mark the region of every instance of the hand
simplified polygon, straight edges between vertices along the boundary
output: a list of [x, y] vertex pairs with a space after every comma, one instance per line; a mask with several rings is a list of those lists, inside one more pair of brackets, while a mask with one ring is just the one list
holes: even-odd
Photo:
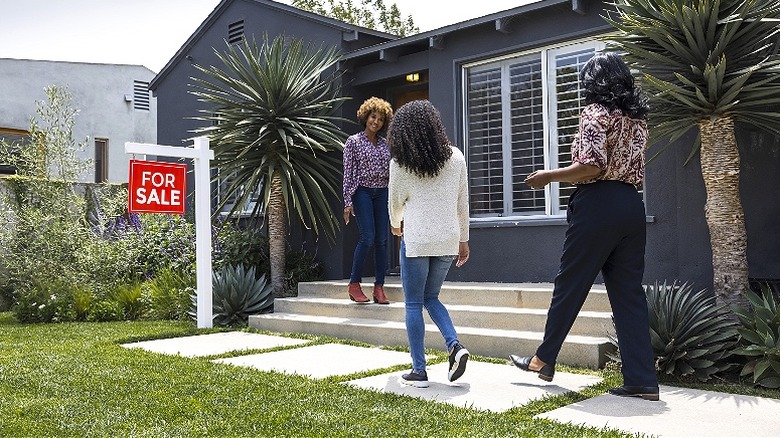
[[403, 231], [402, 228], [391, 227], [391, 231], [393, 235], [397, 236], [401, 236], [403, 235]]
[[355, 216], [354, 211], [352, 206], [349, 206], [344, 209], [343, 217], [344, 217], [345, 224], [349, 224], [350, 220], [350, 216]]
[[459, 255], [455, 256], [456, 262], [456, 267], [460, 267], [465, 264], [468, 260], [470, 255], [470, 251], [469, 247], [468, 242], [459, 242], [459, 249], [458, 254]]
[[550, 183], [552, 178], [549, 172], [545, 170], [539, 170], [532, 173], [528, 175], [524, 181], [530, 188], [535, 189], [541, 189], [545, 186]]

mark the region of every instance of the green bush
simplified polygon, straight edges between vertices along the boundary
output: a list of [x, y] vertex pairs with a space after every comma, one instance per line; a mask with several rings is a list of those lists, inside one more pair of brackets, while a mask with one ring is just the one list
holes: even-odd
[[180, 272], [166, 267], [154, 278], [146, 282], [143, 287], [144, 299], [149, 309], [149, 316], [154, 319], [173, 320], [182, 320], [187, 319], [190, 305], [190, 296], [195, 292], [195, 276], [189, 272]]
[[746, 291], [745, 295], [749, 299], [750, 309], [735, 307], [734, 311], [742, 325], [738, 330], [741, 336], [739, 347], [735, 350], [735, 354], [746, 357], [748, 361], [741, 371], [742, 376], [751, 376], [754, 384], [768, 388], [780, 389], [780, 315], [778, 311], [778, 304], [768, 286], [762, 288], [761, 296], [751, 291]]
[[74, 306], [74, 295], [88, 294], [88, 291], [73, 284], [66, 280], [57, 277], [44, 280], [39, 279], [18, 291], [19, 295], [16, 303], [12, 308], [12, 312], [19, 321], [25, 323], [42, 323], [72, 321], [76, 320], [77, 315]]
[[297, 250], [288, 251], [286, 255], [285, 284], [284, 291], [284, 296], [297, 296], [297, 286], [299, 282], [314, 281], [323, 279], [324, 268], [320, 262], [316, 260], [314, 256], [303, 249]]
[[212, 266], [215, 271], [219, 271], [225, 266], [241, 264], [248, 268], [254, 266], [256, 275], [269, 274], [270, 270], [268, 240], [254, 221], [250, 224], [240, 225], [235, 221], [221, 223], [222, 218], [217, 225], [218, 230], [214, 234], [214, 245]]
[[122, 319], [127, 320], [136, 320], [141, 318], [146, 312], [146, 304], [142, 297], [141, 286], [141, 282], [133, 282], [117, 285], [112, 295], [118, 306], [121, 309]]
[[[733, 347], [737, 341], [736, 323], [731, 317], [727, 307], [716, 304], [715, 297], [707, 294], [705, 290], [693, 293], [693, 286], [686, 283], [680, 284], [675, 280], [671, 285], [655, 283], [645, 286], [648, 308], [651, 342], [655, 354], [657, 370], [664, 374], [682, 377], [692, 377], [700, 381], [707, 381], [717, 374], [733, 368], [735, 364], [729, 361]], [[616, 338], [612, 337], [612, 344], [619, 346]], [[619, 360], [619, 356], [612, 359]]]
[[[242, 326], [247, 324], [249, 315], [267, 312], [272, 309], [274, 299], [272, 285], [266, 281], [266, 276], [262, 274], [258, 280], [255, 276], [255, 267], [250, 267], [247, 271], [241, 263], [235, 266], [229, 265], [213, 273], [212, 278], [213, 310], [213, 320], [215, 324], [222, 326]], [[190, 315], [196, 317], [196, 296], [193, 295]]]

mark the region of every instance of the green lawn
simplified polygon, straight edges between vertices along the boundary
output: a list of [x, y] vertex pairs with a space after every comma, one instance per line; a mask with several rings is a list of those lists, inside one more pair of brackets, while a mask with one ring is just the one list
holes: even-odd
[[[606, 388], [620, 382], [613, 372], [603, 372], [606, 381], [582, 392], [551, 398], [498, 414], [354, 388], [340, 383], [348, 378], [317, 380], [213, 363], [207, 359], [175, 357], [120, 347], [123, 342], [193, 334], [197, 332], [191, 323], [167, 322], [68, 323], [64, 324], [24, 325], [17, 323], [9, 313], [0, 313], [0, 436], [18, 437], [33, 436], [221, 436], [617, 436], [621, 433], [568, 426], [531, 418], [535, 414], [604, 392]], [[314, 337], [315, 342], [329, 342], [333, 339]]]

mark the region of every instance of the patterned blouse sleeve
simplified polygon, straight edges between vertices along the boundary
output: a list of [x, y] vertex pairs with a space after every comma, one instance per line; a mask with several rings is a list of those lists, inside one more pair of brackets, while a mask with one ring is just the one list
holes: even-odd
[[357, 181], [356, 172], [355, 151], [356, 143], [353, 137], [349, 137], [345, 143], [343, 154], [343, 164], [344, 168], [343, 173], [343, 191], [344, 207], [347, 208], [352, 206], [352, 196], [356, 190]]
[[584, 108], [580, 118], [579, 131], [577, 141], [579, 144], [573, 148], [572, 161], [583, 164], [595, 166], [603, 170], [607, 169], [608, 164], [607, 137], [607, 133], [610, 117], [607, 109], [601, 105], [591, 104]]

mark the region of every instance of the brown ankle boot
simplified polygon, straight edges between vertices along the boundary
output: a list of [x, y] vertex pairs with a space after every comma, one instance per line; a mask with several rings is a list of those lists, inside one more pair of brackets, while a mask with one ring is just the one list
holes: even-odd
[[389, 300], [386, 297], [383, 290], [383, 286], [381, 285], [374, 285], [373, 294], [373, 299], [375, 303], [382, 304], [390, 304]]
[[350, 300], [359, 303], [367, 303], [370, 301], [368, 297], [366, 297], [361, 288], [360, 283], [355, 282], [353, 283], [349, 283], [348, 290]]

